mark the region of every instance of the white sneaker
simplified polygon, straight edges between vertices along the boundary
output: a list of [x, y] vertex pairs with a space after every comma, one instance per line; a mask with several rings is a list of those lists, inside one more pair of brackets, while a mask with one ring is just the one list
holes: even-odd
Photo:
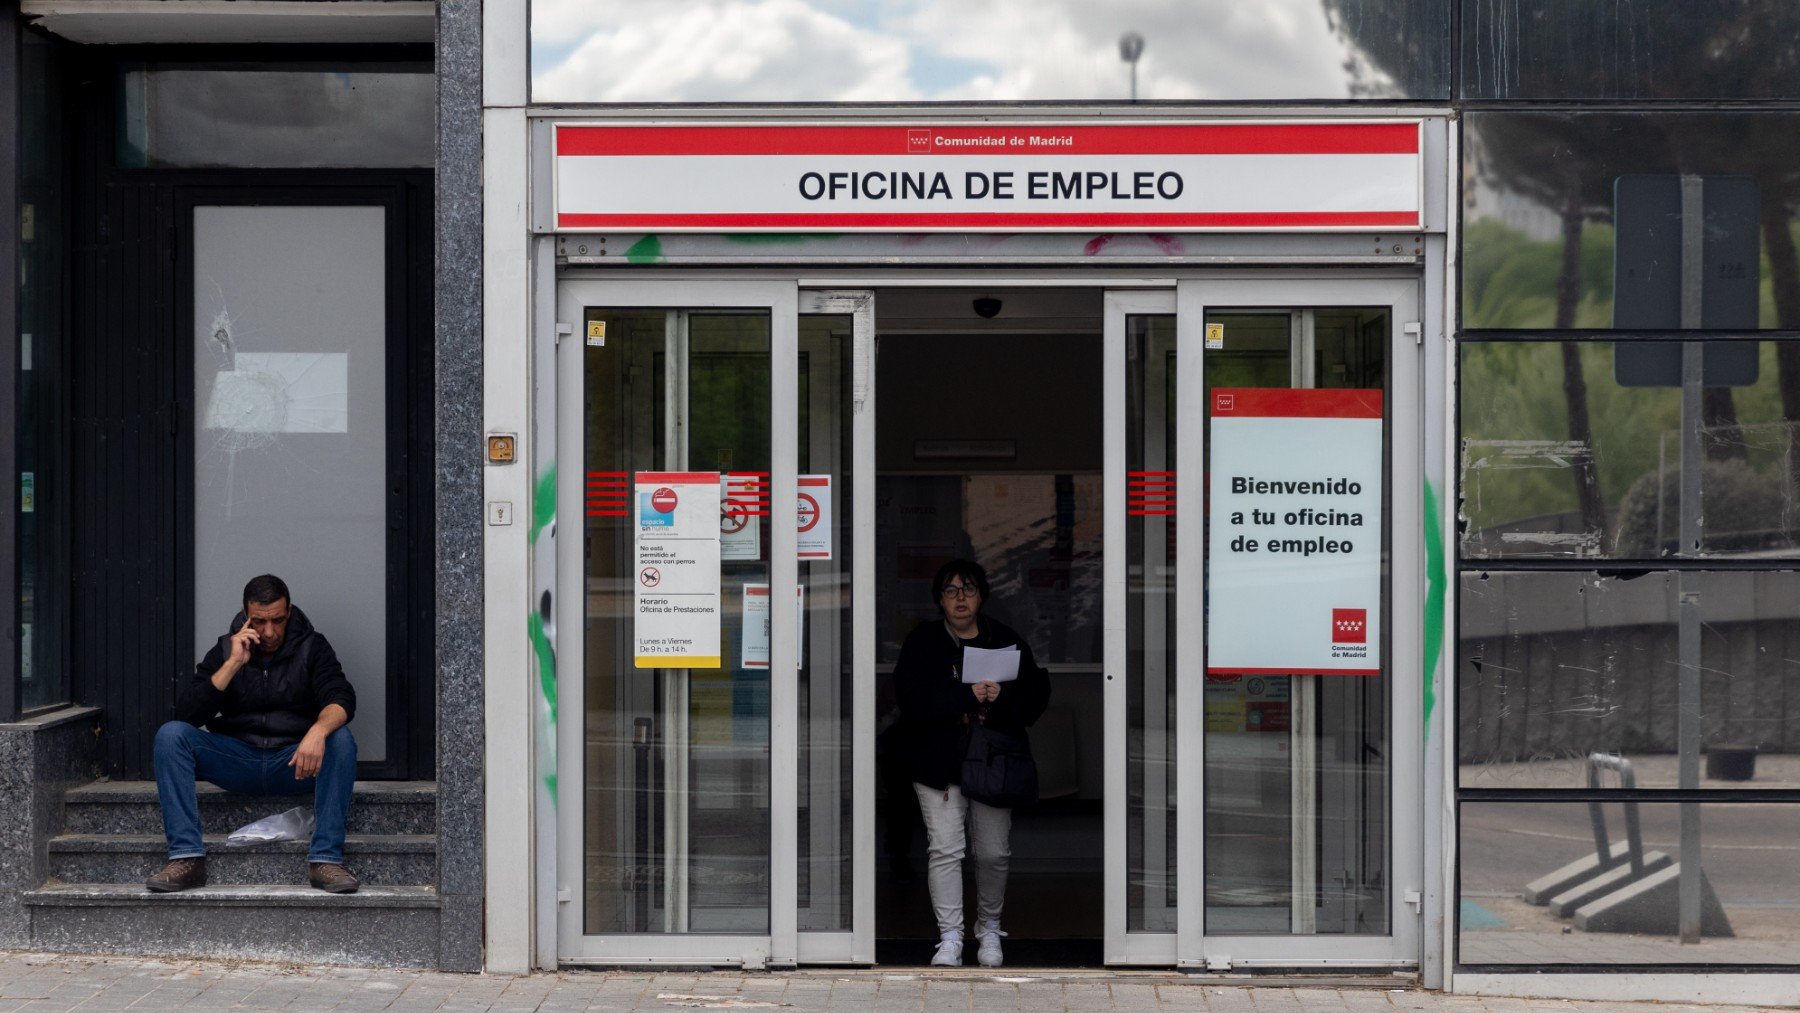
[[977, 958], [980, 965], [984, 967], [1001, 967], [1003, 962], [1002, 950], [1000, 939], [1008, 934], [1000, 929], [997, 922], [983, 922], [978, 925], [975, 933], [979, 943]]
[[962, 965], [962, 952], [963, 944], [960, 932], [947, 932], [942, 934], [931, 962], [931, 966], [942, 966], [957, 967]]

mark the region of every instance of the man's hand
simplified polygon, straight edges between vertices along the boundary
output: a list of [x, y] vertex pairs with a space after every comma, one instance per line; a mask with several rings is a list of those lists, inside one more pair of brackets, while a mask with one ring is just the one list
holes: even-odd
[[992, 703], [998, 696], [1001, 688], [998, 683], [991, 681], [983, 681], [975, 684], [972, 688], [977, 700], [983, 703]]
[[229, 661], [241, 666], [249, 661], [254, 647], [260, 644], [262, 636], [252, 627], [250, 618], [246, 618], [244, 625], [231, 637]]
[[316, 723], [305, 735], [297, 746], [289, 763], [297, 780], [302, 780], [315, 776], [322, 765], [327, 734]]
[[316, 775], [322, 764], [327, 737], [347, 723], [349, 714], [341, 705], [332, 702], [322, 709], [318, 718], [296, 747], [288, 765], [294, 769], [296, 780], [303, 780]]
[[213, 673], [211, 680], [216, 689], [224, 691], [237, 673], [250, 660], [253, 648], [261, 643], [261, 636], [252, 628], [250, 619], [246, 618], [244, 625], [230, 637], [230, 652], [218, 670]]

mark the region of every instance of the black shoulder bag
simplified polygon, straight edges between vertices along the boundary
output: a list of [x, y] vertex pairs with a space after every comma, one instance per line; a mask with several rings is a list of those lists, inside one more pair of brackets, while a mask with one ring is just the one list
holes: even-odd
[[[1014, 808], [1035, 803], [1038, 798], [1038, 773], [1025, 730], [1009, 731], [991, 728], [979, 717], [970, 723], [960, 774], [960, 790], [965, 797], [998, 808]], [[946, 630], [960, 649], [961, 641], [946, 625]]]

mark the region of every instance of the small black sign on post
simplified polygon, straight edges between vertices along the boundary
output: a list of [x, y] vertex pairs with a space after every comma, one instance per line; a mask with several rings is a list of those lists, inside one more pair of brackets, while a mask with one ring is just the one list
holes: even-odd
[[[1615, 229], [1613, 328], [1621, 330], [1757, 330], [1759, 306], [1759, 191], [1755, 180], [1744, 177], [1688, 177], [1684, 206], [1684, 178], [1676, 175], [1624, 175], [1615, 180]], [[1614, 380], [1625, 387], [1678, 387], [1682, 385], [1681, 342], [1622, 340], [1614, 343]], [[1709, 341], [1703, 355], [1703, 387], [1748, 386], [1758, 380], [1758, 341]], [[1685, 217], [1698, 211], [1699, 229], [1684, 229]], [[1684, 297], [1698, 300], [1698, 311], [1684, 303]], [[1684, 235], [1690, 244], [1698, 240], [1698, 249], [1684, 249]]]

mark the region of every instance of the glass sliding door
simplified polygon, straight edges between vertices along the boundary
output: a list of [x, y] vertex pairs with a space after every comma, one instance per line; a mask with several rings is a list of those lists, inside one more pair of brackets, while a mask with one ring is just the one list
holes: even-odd
[[874, 963], [872, 850], [858, 845], [873, 837], [873, 792], [857, 788], [872, 781], [875, 725], [871, 688], [875, 644], [873, 614], [873, 485], [867, 473], [874, 440], [872, 365], [874, 338], [874, 295], [865, 291], [800, 293], [797, 381], [800, 389], [797, 428], [798, 494], [796, 526], [800, 622], [796, 724], [798, 821], [796, 898], [799, 957], [805, 963]]
[[[1199, 873], [1179, 881], [1179, 963], [1194, 966], [1416, 963], [1418, 958], [1419, 808], [1420, 746], [1420, 713], [1418, 349], [1411, 338], [1419, 312], [1417, 285], [1409, 280], [1219, 279], [1182, 284], [1178, 298], [1183, 326], [1175, 432], [1179, 473], [1208, 476], [1207, 494], [1185, 495], [1174, 513], [1197, 546], [1182, 559], [1174, 593], [1183, 601], [1203, 599], [1204, 611], [1188, 609], [1172, 640], [1188, 679], [1175, 703], [1178, 727], [1199, 731], [1176, 742], [1181, 778], [1176, 819], [1184, 866]], [[1363, 582], [1361, 596], [1328, 583], [1337, 572]], [[1233, 636], [1247, 624], [1257, 636]]]
[[794, 728], [796, 641], [776, 634], [799, 622], [797, 596], [772, 594], [771, 588], [794, 588], [795, 295], [792, 286], [568, 283], [563, 287], [558, 316], [570, 335], [558, 350], [559, 481], [558, 538], [559, 651], [566, 662], [560, 684], [560, 950], [564, 961], [794, 962], [794, 867], [776, 858], [795, 853]]
[[1177, 335], [1174, 292], [1109, 292], [1105, 298], [1106, 386], [1106, 545], [1123, 547], [1105, 554], [1106, 613], [1106, 813], [1107, 825], [1105, 954], [1108, 963], [1164, 965], [1174, 962], [1178, 863], [1175, 812], [1175, 766], [1177, 675], [1174, 636], [1179, 620], [1175, 591], [1176, 423], [1175, 376]]

